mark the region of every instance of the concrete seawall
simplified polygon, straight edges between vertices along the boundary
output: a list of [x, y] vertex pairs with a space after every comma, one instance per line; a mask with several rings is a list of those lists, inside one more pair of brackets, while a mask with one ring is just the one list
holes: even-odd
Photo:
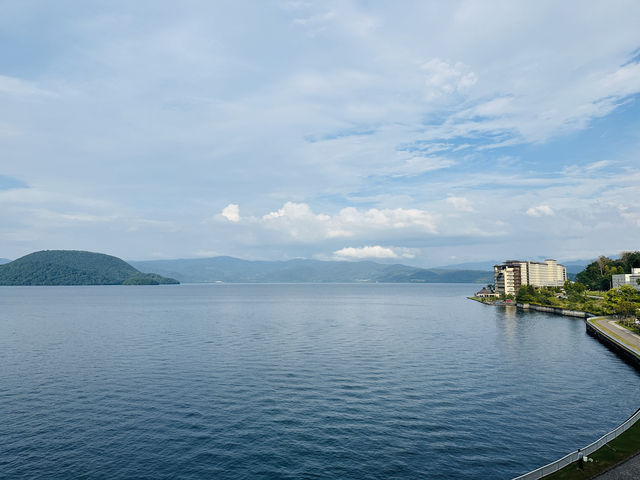
[[576, 310], [565, 309], [560, 307], [546, 306], [524, 303], [517, 303], [516, 306], [524, 310], [532, 310], [539, 311], [561, 315], [586, 319], [595, 316], [594, 314], [587, 312]]
[[547, 306], [535, 304], [523, 303], [498, 303], [488, 302], [472, 297], [466, 297], [470, 299], [486, 305], [499, 306], [515, 306], [520, 309], [525, 310], [531, 310], [538, 311], [560, 315], [586, 319], [597, 316], [595, 314], [588, 312], [577, 310], [566, 309], [561, 307]]
[[601, 318], [595, 318], [585, 321], [587, 333], [597, 339], [606, 346], [620, 356], [626, 361], [633, 365], [636, 369], [640, 370], [640, 351], [624, 343], [598, 326], [595, 322]]

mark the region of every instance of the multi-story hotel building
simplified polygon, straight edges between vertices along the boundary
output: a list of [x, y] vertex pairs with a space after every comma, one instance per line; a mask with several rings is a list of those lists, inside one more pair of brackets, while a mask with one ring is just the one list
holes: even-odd
[[523, 285], [531, 285], [539, 287], [544, 286], [563, 286], [567, 279], [566, 268], [555, 260], [548, 259], [543, 262], [509, 260], [499, 265], [494, 265], [494, 277], [495, 291], [500, 294], [516, 294], [519, 288]]

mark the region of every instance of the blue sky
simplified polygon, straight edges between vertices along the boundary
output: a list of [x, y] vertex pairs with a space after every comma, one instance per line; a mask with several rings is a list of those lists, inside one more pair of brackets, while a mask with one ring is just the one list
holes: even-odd
[[581, 2], [453, 1], [449, 2], [293, 1], [84, 2], [0, 1], [0, 257], [15, 258], [35, 250], [64, 248], [100, 251], [132, 260], [227, 255], [256, 259], [371, 259], [429, 266], [493, 259], [549, 256], [568, 261], [640, 248], [640, 5], [635, 1]]

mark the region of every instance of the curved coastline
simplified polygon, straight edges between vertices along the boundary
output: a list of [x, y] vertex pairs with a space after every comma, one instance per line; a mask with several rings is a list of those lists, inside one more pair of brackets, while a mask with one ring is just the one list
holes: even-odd
[[[640, 342], [635, 346], [599, 323], [601, 321], [610, 321], [612, 317], [598, 316], [592, 313], [583, 311], [566, 309], [559, 307], [520, 303], [504, 304], [497, 304], [489, 303], [473, 297], [468, 298], [484, 304], [496, 306], [515, 307], [522, 310], [533, 310], [576, 318], [580, 318], [584, 320], [587, 333], [597, 339], [605, 346], [617, 354], [620, 358], [640, 371]], [[529, 480], [547, 478], [551, 475], [558, 473], [560, 474], [577, 462], [578, 458], [578, 451], [574, 451], [555, 461], [514, 478], [513, 480]], [[591, 444], [580, 450], [586, 455], [597, 455], [600, 450], [606, 447], [610, 448], [609, 443], [635, 426], [640, 419], [640, 407], [635, 413], [613, 430], [604, 435]], [[629, 454], [615, 463], [604, 468], [600, 471], [594, 472], [587, 477], [581, 476], [570, 476], [561, 478], [593, 478], [616, 468], [624, 468], [624, 463], [640, 453], [640, 445]]]

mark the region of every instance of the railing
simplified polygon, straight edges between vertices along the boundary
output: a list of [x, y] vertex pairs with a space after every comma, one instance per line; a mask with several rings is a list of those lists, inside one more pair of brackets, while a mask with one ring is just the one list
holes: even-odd
[[[555, 472], [577, 461], [579, 452], [575, 451], [555, 461], [535, 470], [515, 478], [512, 480], [534, 480], [542, 478]], [[599, 449], [609, 442], [623, 433], [640, 419], [640, 408], [618, 427], [591, 444], [581, 449], [585, 456], [587, 456]], [[637, 357], [640, 357], [640, 352], [636, 349], [630, 346], [624, 344], [608, 333], [600, 328], [593, 321], [599, 318], [593, 318], [591, 319], [586, 319], [586, 323], [602, 335], [605, 336], [614, 343]]]
[[[513, 479], [514, 480], [533, 480], [542, 478], [563, 468], [578, 460], [578, 452], [575, 451], [555, 461], [537, 469]], [[599, 449], [609, 442], [623, 433], [640, 419], [640, 408], [622, 424], [593, 443], [581, 449], [585, 456], [587, 456]]]

